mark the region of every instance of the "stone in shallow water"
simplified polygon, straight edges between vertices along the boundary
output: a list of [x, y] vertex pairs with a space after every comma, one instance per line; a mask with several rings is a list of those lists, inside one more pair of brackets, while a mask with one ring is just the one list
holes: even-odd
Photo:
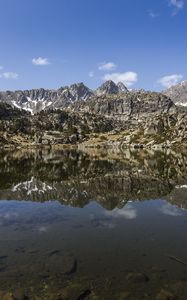
[[88, 288], [84, 288], [83, 285], [79, 284], [71, 284], [70, 286], [65, 288], [63, 291], [62, 296], [61, 296], [63, 300], [83, 300], [88, 298], [91, 294], [91, 290]]
[[126, 277], [126, 278], [129, 282], [136, 283], [144, 283], [148, 281], [149, 281], [149, 280], [148, 276], [142, 273], [129, 273]]
[[28, 297], [27, 297], [22, 289], [17, 289], [14, 293], [13, 291], [13, 295], [14, 299], [19, 300], [28, 300]]
[[120, 300], [127, 300], [131, 299], [131, 294], [128, 292], [124, 292], [120, 294], [119, 299]]
[[23, 290], [19, 289], [17, 290], [16, 291], [12, 293], [8, 292], [4, 292], [0, 291], [0, 300], [29, 300], [29, 299], [25, 294]]
[[170, 292], [166, 290], [161, 290], [156, 297], [156, 299], [154, 300], [177, 300], [177, 296]]
[[12, 294], [13, 293], [0, 293], [0, 296], [2, 300], [16, 300]]

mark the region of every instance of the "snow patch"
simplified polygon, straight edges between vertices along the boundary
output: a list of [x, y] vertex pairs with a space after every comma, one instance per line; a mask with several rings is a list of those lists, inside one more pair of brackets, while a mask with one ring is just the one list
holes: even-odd
[[35, 115], [33, 114], [36, 113], [37, 109], [37, 106], [39, 106], [41, 111], [42, 110], [43, 110], [50, 106], [52, 103], [52, 101], [44, 100], [44, 98], [39, 99], [35, 100], [34, 100], [29, 97], [27, 97], [27, 102], [19, 104], [14, 100], [15, 101], [12, 101], [13, 106], [15, 106], [17, 108], [22, 109], [31, 113], [31, 115]]
[[187, 107], [187, 101], [186, 103], [180, 102], [176, 102], [175, 105], [180, 106]]
[[177, 189], [181, 189], [182, 188], [187, 189], [187, 185], [178, 185], [174, 187]]
[[28, 181], [22, 182], [14, 186], [11, 190], [13, 192], [21, 192], [25, 191], [28, 196], [34, 193], [44, 194], [45, 192], [54, 190], [54, 188], [52, 186], [48, 185], [47, 184], [42, 182], [38, 182], [34, 177], [30, 177], [32, 178]]

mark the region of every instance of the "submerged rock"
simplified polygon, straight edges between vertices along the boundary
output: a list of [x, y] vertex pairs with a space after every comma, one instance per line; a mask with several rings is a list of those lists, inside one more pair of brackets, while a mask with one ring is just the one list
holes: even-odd
[[20, 289], [16, 290], [13, 294], [14, 299], [19, 300], [29, 300], [29, 299], [25, 294], [24, 290]]
[[128, 292], [124, 292], [120, 294], [119, 299], [120, 300], [127, 300], [131, 299], [131, 294]]
[[9, 293], [0, 293], [0, 299], [3, 300], [18, 300], [12, 295], [14, 294], [7, 292]]
[[136, 283], [144, 283], [148, 281], [149, 281], [149, 280], [148, 276], [142, 273], [129, 273], [126, 277], [126, 278], [129, 282]]
[[154, 300], [177, 300], [177, 296], [170, 292], [166, 290], [161, 290], [156, 297], [156, 299]]
[[73, 262], [73, 263], [70, 268], [70, 269], [65, 272], [65, 275], [70, 275], [74, 274], [77, 270], [77, 261], [76, 258]]

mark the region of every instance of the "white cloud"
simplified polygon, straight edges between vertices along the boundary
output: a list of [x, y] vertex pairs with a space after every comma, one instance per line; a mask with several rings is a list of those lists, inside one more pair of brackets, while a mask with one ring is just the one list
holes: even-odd
[[169, 0], [169, 4], [173, 6], [178, 9], [182, 9], [184, 6], [184, 0]]
[[104, 62], [100, 64], [99, 65], [98, 69], [101, 71], [108, 71], [115, 70], [117, 66], [115, 63], [111, 62], [106, 62], [108, 63]]
[[159, 79], [158, 82], [160, 84], [165, 88], [169, 88], [174, 85], [175, 85], [181, 81], [183, 77], [181, 74], [175, 74], [171, 75], [165, 76]]
[[155, 18], [159, 17], [159, 14], [152, 11], [149, 11], [148, 14], [150, 17], [154, 19]]
[[39, 66], [49, 65], [50, 63], [48, 59], [49, 58], [45, 58], [40, 57], [36, 58], [33, 58], [32, 60], [32, 64]]
[[0, 78], [9, 79], [17, 79], [18, 78], [18, 74], [13, 72], [5, 72], [1, 74], [0, 73]]
[[102, 79], [102, 80], [106, 81], [111, 80], [115, 82], [115, 83], [122, 82], [128, 87], [132, 86], [133, 84], [137, 82], [138, 78], [138, 74], [134, 72], [125, 72], [123, 73], [115, 73], [105, 74]]
[[4, 69], [2, 68], [4, 67], [0, 65], [0, 70]]
[[169, 5], [174, 8], [172, 13], [171, 16], [175, 16], [179, 11], [183, 9], [184, 5], [184, 0], [169, 0]]
[[93, 71], [90, 71], [88, 75], [89, 75], [90, 78], [93, 78], [95, 74], [94, 73]]

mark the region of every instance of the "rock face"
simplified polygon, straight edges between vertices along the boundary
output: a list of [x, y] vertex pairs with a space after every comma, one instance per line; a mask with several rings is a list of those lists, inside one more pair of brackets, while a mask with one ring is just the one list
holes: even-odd
[[185, 81], [183, 82], [178, 84], [174, 86], [173, 86], [167, 90], [163, 92], [166, 96], [170, 97], [173, 102], [177, 105], [180, 106], [187, 107], [187, 81]]
[[160, 93], [140, 91], [134, 92], [128, 92], [121, 94], [105, 95], [101, 96], [93, 97], [85, 102], [77, 102], [72, 105], [72, 109], [75, 111], [83, 111], [98, 115], [102, 115], [113, 118], [123, 121], [132, 120], [141, 122], [141, 120], [152, 116], [168, 113], [166, 114], [171, 114], [176, 112], [176, 108], [173, 102], [166, 96]]
[[19, 141], [15, 140], [16, 136], [20, 136], [24, 138], [28, 144], [34, 144], [52, 145], [57, 144], [76, 144], [88, 139], [88, 135], [92, 133], [102, 133], [112, 131], [116, 126], [120, 128], [121, 123], [114, 120], [110, 120], [104, 116], [91, 114], [84, 112], [79, 113], [63, 110], [46, 110], [34, 115], [31, 115], [23, 110], [19, 110], [18, 108], [13, 108], [9, 104], [0, 102], [0, 146], [11, 143], [12, 144], [19, 145]]

